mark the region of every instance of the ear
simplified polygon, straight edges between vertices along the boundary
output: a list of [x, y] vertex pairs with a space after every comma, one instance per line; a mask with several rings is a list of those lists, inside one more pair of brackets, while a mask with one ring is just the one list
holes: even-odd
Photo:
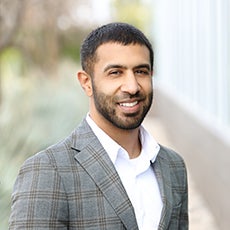
[[84, 71], [79, 71], [77, 74], [78, 79], [81, 86], [87, 95], [87, 96], [91, 97], [89, 96], [92, 96], [93, 91], [92, 90], [92, 84], [90, 75], [88, 74]]

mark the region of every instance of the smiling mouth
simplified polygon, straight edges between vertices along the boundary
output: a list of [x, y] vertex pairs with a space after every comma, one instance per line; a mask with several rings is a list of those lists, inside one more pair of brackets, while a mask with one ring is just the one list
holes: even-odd
[[138, 101], [133, 101], [135, 102], [129, 102], [131, 103], [126, 102], [124, 103], [120, 103], [120, 106], [128, 107], [132, 107], [138, 104]]

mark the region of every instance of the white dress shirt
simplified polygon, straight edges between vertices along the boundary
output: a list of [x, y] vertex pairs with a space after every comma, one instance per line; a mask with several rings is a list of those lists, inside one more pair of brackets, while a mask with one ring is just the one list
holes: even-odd
[[143, 126], [140, 127], [140, 137], [142, 148], [140, 155], [136, 158], [130, 159], [127, 151], [123, 148], [111, 138], [102, 130], [98, 127], [88, 114], [86, 119], [88, 123], [97, 137], [108, 154], [116, 169], [125, 188], [129, 198], [134, 208], [135, 213], [138, 226], [139, 230], [151, 230], [158, 229], [162, 208], [163, 206], [158, 184], [155, 174], [151, 166], [150, 166], [155, 160], [160, 148], [159, 146], [152, 136], [145, 130]]

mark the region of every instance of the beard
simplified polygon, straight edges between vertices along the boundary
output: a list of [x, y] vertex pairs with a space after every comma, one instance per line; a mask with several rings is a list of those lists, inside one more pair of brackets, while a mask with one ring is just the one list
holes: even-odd
[[[93, 94], [95, 106], [97, 111], [108, 121], [113, 125], [118, 128], [122, 129], [129, 130], [135, 129], [140, 126], [149, 110], [151, 108], [153, 97], [153, 90], [150, 91], [148, 95], [145, 95], [139, 92], [135, 95], [131, 95], [126, 93], [124, 95], [120, 96], [115, 96], [113, 97], [109, 95], [104, 94], [104, 93], [97, 89], [97, 88], [94, 83], [92, 86], [93, 88]], [[141, 107], [137, 112], [133, 113], [119, 113], [118, 108], [117, 109], [118, 104], [117, 101], [127, 99], [131, 99], [134, 98], [138, 100], [139, 101], [140, 100], [143, 105]]]

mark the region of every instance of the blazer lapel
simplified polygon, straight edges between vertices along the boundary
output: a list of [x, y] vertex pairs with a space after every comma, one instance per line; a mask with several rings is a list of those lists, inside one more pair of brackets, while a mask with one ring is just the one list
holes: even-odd
[[163, 205], [160, 222], [159, 225], [159, 229], [167, 229], [171, 217], [172, 207], [172, 195], [171, 184], [169, 166], [168, 168], [167, 160], [162, 157], [163, 153], [161, 149], [155, 161], [152, 165], [158, 182], [162, 199]]
[[73, 149], [77, 150], [75, 158], [87, 172], [104, 195], [114, 209], [117, 214], [120, 218], [126, 228], [131, 230], [138, 229], [136, 220], [134, 210], [125, 190], [117, 172], [116, 172], [115, 168], [108, 155], [102, 146], [97, 138], [94, 134], [86, 121], [84, 120], [81, 126], [77, 129], [76, 134], [76, 138], [74, 138]]

